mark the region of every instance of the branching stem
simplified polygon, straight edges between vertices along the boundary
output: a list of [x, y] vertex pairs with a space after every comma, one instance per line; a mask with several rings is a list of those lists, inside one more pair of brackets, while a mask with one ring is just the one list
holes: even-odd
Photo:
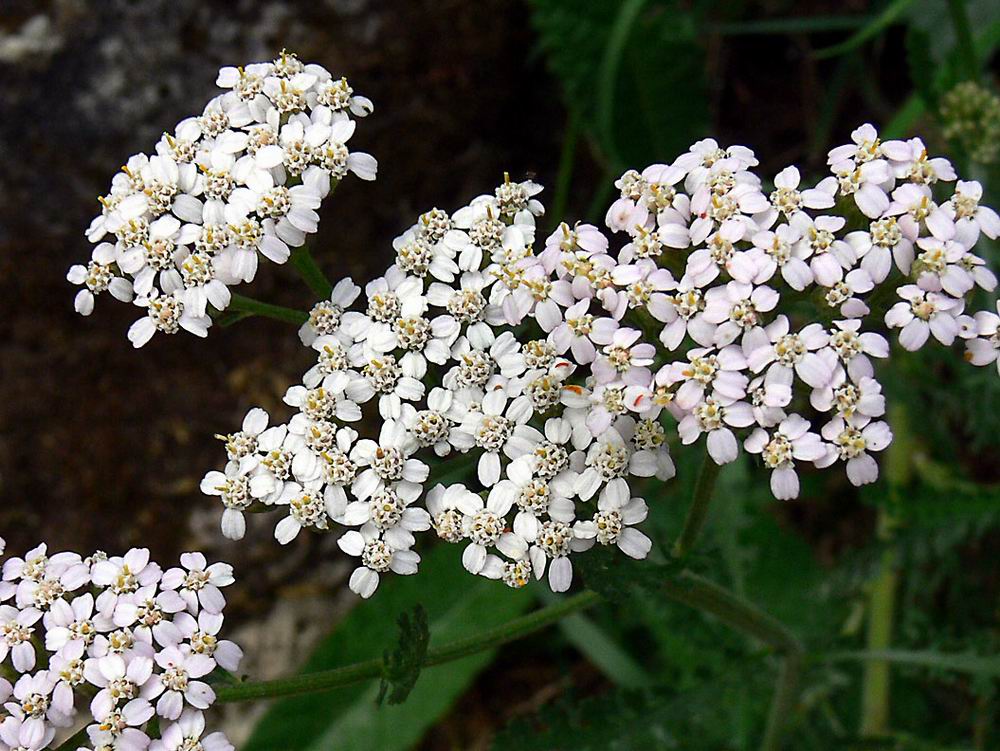
[[289, 261], [313, 292], [321, 299], [328, 299], [332, 291], [332, 285], [318, 265], [306, 245], [292, 249]]
[[[431, 666], [452, 661], [514, 641], [544, 628], [571, 614], [593, 606], [600, 601], [600, 596], [594, 592], [586, 591], [501, 625], [439, 647], [428, 650], [424, 666]], [[377, 658], [334, 669], [268, 681], [241, 683], [216, 687], [217, 702], [235, 702], [321, 692], [379, 677], [383, 669], [383, 659]]]
[[300, 325], [308, 320], [308, 314], [304, 311], [271, 304], [238, 294], [232, 294], [230, 304], [226, 311], [242, 312]]

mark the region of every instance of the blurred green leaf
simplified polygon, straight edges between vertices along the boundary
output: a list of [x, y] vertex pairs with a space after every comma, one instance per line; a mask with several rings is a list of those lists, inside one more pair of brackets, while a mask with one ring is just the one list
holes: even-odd
[[[404, 704], [379, 707], [376, 701], [380, 688], [372, 683], [278, 701], [262, 719], [243, 751], [272, 751], [277, 748], [317, 751], [335, 748], [339, 751], [396, 751], [412, 747], [468, 687], [478, 673], [492, 661], [495, 652], [486, 651], [448, 664], [426, 668]], [[524, 590], [512, 590], [491, 581], [470, 577], [461, 564], [461, 546], [441, 545], [429, 549], [421, 564], [421, 575], [411, 577], [387, 576], [381, 584], [377, 596], [358, 604], [319, 646], [301, 672], [329, 669], [380, 656], [387, 646], [398, 640], [396, 618], [420, 604], [426, 611], [432, 646], [475, 634], [483, 625], [504, 622], [522, 613], [531, 606], [532, 595]]]
[[926, 106], [924, 100], [916, 95], [911, 95], [898, 109], [896, 113], [882, 130], [882, 136], [885, 140], [902, 138], [910, 135], [912, 126], [926, 112]]
[[[933, 41], [930, 51], [935, 62], [941, 64], [954, 55], [956, 44], [956, 36], [949, 10], [948, 3], [941, 0], [916, 0], [909, 9], [906, 20], [911, 28], [918, 28], [927, 32]], [[981, 61], [986, 61], [992, 54], [1000, 40], [1000, 21], [997, 17], [997, 9], [995, 0], [972, 0], [964, 3], [974, 30], [976, 53]]]

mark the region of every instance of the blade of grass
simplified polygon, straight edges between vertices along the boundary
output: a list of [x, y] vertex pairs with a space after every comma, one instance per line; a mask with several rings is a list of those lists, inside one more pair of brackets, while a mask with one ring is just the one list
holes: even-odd
[[856, 49], [869, 40], [875, 37], [898, 20], [903, 13], [907, 10], [914, 0], [892, 0], [882, 10], [862, 28], [846, 40], [835, 45], [818, 50], [813, 53], [817, 59], [821, 59], [839, 56]]
[[598, 98], [597, 121], [604, 145], [608, 149], [611, 160], [617, 167], [622, 161], [618, 152], [614, 129], [614, 106], [616, 85], [624, 52], [633, 27], [646, 3], [646, 0], [626, 0], [621, 5], [604, 52], [598, 83]]
[[[651, 685], [652, 679], [646, 670], [602, 628], [585, 614], [576, 614], [559, 621], [559, 628], [568, 641], [611, 680], [624, 688], [644, 688]], [[551, 605], [565, 599], [540, 586], [537, 597], [544, 605]]]

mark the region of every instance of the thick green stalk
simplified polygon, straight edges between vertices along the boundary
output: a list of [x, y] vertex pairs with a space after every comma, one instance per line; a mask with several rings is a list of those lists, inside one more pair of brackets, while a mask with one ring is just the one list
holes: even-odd
[[[870, 584], [866, 636], [866, 651], [873, 652], [887, 651], [891, 648], [899, 576], [896, 563], [896, 553], [893, 542], [895, 522], [891, 508], [902, 502], [901, 494], [910, 479], [914, 450], [912, 433], [909, 429], [907, 413], [902, 407], [896, 407], [890, 414], [890, 423], [893, 429], [893, 442], [886, 452], [885, 474], [888, 495], [883, 505], [879, 507], [877, 538], [885, 546], [880, 561], [878, 574]], [[891, 671], [889, 661], [873, 660], [865, 663], [863, 672], [861, 714], [858, 731], [862, 737], [874, 737], [888, 735], [890, 727]]]
[[682, 530], [672, 549], [673, 557], [680, 559], [686, 557], [695, 543], [706, 521], [709, 507], [714, 491], [720, 468], [706, 451], [705, 456], [696, 481], [692, 502], [684, 522]]
[[[600, 601], [600, 595], [588, 591], [565, 599], [555, 604], [466, 638], [457, 640], [441, 647], [428, 650], [424, 665], [429, 666], [445, 663], [508, 643], [540, 630], [568, 615], [592, 606]], [[325, 691], [382, 676], [383, 660], [378, 658], [335, 669], [268, 681], [250, 682], [216, 687], [217, 702], [234, 702], [288, 696]]]
[[230, 304], [226, 311], [242, 312], [300, 325], [308, 320], [308, 313], [294, 309], [262, 302], [239, 294], [232, 294]]
[[332, 285], [315, 261], [307, 247], [303, 246], [292, 249], [289, 261], [312, 291], [321, 299], [329, 298], [332, 291]]
[[[866, 638], [866, 650], [877, 652], [891, 648], [898, 577], [895, 568], [895, 551], [890, 547], [883, 552], [880, 563], [880, 573], [871, 585]], [[884, 660], [872, 660], [865, 663], [863, 676], [861, 717], [859, 730], [862, 737], [875, 737], [884, 735], [889, 731], [890, 708], [890, 663]], [[885, 510], [879, 510], [879, 536], [885, 537], [889, 525]]]

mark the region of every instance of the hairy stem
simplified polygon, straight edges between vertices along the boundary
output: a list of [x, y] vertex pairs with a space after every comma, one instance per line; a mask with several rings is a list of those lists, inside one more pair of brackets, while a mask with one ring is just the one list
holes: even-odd
[[242, 312], [300, 325], [308, 320], [308, 313], [299, 310], [262, 302], [255, 299], [234, 293], [231, 297], [231, 301], [227, 311]]
[[332, 285], [315, 261], [306, 245], [291, 250], [290, 261], [301, 277], [313, 292], [321, 299], [329, 298], [332, 291]]
[[[428, 651], [423, 666], [431, 666], [452, 661], [514, 641], [544, 628], [571, 614], [595, 605], [601, 598], [597, 593], [587, 591], [498, 626]], [[235, 702], [321, 692], [379, 677], [383, 670], [383, 659], [377, 658], [334, 669], [268, 681], [241, 683], [216, 687], [217, 702]]]
[[727, 625], [757, 639], [780, 652], [804, 654], [804, 648], [796, 636], [781, 622], [761, 609], [724, 588], [690, 571], [685, 572], [666, 580], [663, 585], [664, 592], [669, 598], [712, 615]]
[[720, 468], [706, 451], [705, 456], [696, 481], [692, 502], [684, 522], [682, 530], [672, 549], [673, 557], [680, 559], [686, 557], [695, 543], [706, 521], [708, 510], [713, 494]]

